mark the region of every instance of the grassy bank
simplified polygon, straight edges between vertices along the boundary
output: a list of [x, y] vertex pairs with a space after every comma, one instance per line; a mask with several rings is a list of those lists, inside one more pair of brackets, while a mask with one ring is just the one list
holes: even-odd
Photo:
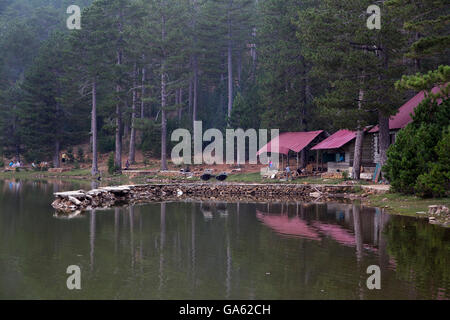
[[[384, 194], [371, 194], [361, 200], [364, 205], [375, 207], [385, 207], [390, 213], [411, 216], [417, 216], [417, 212], [427, 212], [430, 205], [441, 205], [450, 206], [450, 198], [438, 199], [426, 199], [394, 193], [388, 193]], [[92, 177], [89, 169], [78, 169], [62, 173], [33, 171], [5, 172], [0, 172], [0, 179], [22, 179], [26, 180], [41, 179], [59, 179], [71, 181], [90, 181]], [[286, 181], [275, 179], [262, 178], [259, 172], [253, 172], [249, 173], [232, 173], [225, 182], [238, 183], [250, 183], [311, 184], [340, 184], [346, 181], [343, 179], [330, 179], [315, 177], [298, 178], [294, 180]], [[147, 183], [158, 183], [183, 182], [200, 182], [198, 177], [191, 178], [167, 176], [159, 174], [144, 176], [139, 176], [132, 179], [125, 175], [112, 175], [102, 172], [102, 185], [138, 184]], [[369, 185], [368, 181], [361, 181], [356, 185]], [[218, 183], [215, 179], [211, 179], [211, 183]]]
[[[0, 172], [0, 179], [21, 179], [25, 180], [48, 179], [79, 180], [87, 181], [91, 181], [92, 179], [91, 173], [90, 169], [72, 169], [74, 170], [59, 173], [55, 172], [43, 171], [35, 171], [31, 170], [25, 171], [26, 170], [14, 171]], [[128, 177], [121, 175], [110, 175], [106, 173], [102, 173], [102, 180], [108, 183], [116, 185], [119, 184], [125, 184], [129, 182]]]
[[389, 193], [385, 194], [381, 194], [371, 195], [364, 199], [363, 204], [368, 206], [377, 207], [385, 207], [390, 213], [411, 216], [418, 216], [417, 212], [428, 212], [428, 206], [433, 205], [444, 205], [450, 208], [450, 198], [445, 198], [425, 199], [414, 196], [408, 195], [404, 195], [396, 193]]

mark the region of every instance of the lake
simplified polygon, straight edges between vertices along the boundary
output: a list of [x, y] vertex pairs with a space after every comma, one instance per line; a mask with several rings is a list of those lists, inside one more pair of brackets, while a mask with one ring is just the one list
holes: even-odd
[[[180, 202], [160, 203], [92, 211], [70, 219], [64, 216], [58, 216], [50, 205], [53, 200], [53, 192], [92, 188], [97, 186], [80, 182], [0, 180], [0, 299], [448, 299], [450, 295], [450, 230], [413, 218], [390, 215], [378, 208], [369, 208], [354, 204], [332, 203], [236, 203], [184, 201]], [[66, 271], [71, 264], [81, 268], [81, 290], [67, 290], [66, 281], [69, 276]], [[373, 265], [380, 267], [381, 290], [369, 290], [366, 284], [368, 277], [367, 268]]]

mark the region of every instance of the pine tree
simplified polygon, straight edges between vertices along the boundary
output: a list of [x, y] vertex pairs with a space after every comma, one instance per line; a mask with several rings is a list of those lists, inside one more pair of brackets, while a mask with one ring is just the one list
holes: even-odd
[[67, 56], [67, 40], [64, 34], [55, 32], [42, 48], [32, 67], [28, 73], [22, 86], [24, 93], [19, 109], [19, 113], [21, 121], [21, 135], [27, 151], [27, 158], [34, 161], [47, 159], [53, 152], [53, 166], [60, 167], [60, 151], [63, 146], [73, 144], [83, 139], [84, 124], [79, 122], [80, 118], [75, 114], [82, 115], [82, 108], [76, 112], [73, 111], [81, 107], [72, 98], [73, 91], [68, 88], [66, 68]]
[[[397, 28], [395, 19], [384, 18], [381, 30], [369, 30], [366, 25], [367, 15], [365, 14], [370, 2], [357, 0], [342, 2], [334, 0], [326, 0], [301, 12], [298, 22], [300, 29], [298, 33], [299, 38], [305, 47], [305, 57], [313, 63], [312, 74], [328, 84], [326, 93], [315, 100], [322, 114], [332, 119], [337, 126], [358, 131], [356, 136], [353, 177], [359, 179], [363, 138], [365, 126], [373, 124], [376, 120], [374, 113], [379, 113], [381, 135], [384, 142], [389, 130], [388, 121], [390, 114], [395, 113], [395, 107], [400, 105], [399, 98], [395, 93], [393, 84], [399, 77], [402, 72], [399, 53], [402, 48], [402, 38]], [[383, 151], [387, 149], [387, 143], [384, 143]]]

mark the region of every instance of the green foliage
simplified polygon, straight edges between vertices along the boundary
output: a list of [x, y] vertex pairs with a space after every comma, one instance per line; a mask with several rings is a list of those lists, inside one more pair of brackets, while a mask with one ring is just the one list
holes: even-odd
[[396, 143], [389, 148], [387, 164], [384, 169], [393, 189], [396, 191], [408, 194], [417, 194], [423, 197], [427, 197], [431, 196], [438, 197], [446, 195], [449, 189], [449, 160], [448, 158], [449, 136], [446, 130], [450, 124], [450, 102], [447, 97], [441, 104], [439, 99], [432, 96], [427, 98], [416, 108], [412, 123], [398, 133]]
[[312, 104], [313, 96], [318, 86], [309, 72], [311, 68], [311, 61], [305, 59], [305, 50], [304, 41], [299, 41], [296, 34], [303, 31], [303, 27], [297, 27], [298, 11], [304, 9], [305, 5], [295, 0], [268, 0], [260, 2], [260, 10], [261, 18], [257, 26], [258, 30], [258, 64], [260, 68], [257, 76], [258, 92], [261, 100], [256, 103], [260, 104], [261, 111], [257, 110], [254, 115], [261, 117], [261, 126], [265, 128], [279, 128], [285, 131], [292, 130], [297, 131], [315, 128], [316, 123], [311, 123], [314, 118], [314, 108]]
[[[129, 137], [129, 127], [138, 129], [137, 142], [142, 150], [154, 156], [160, 156], [163, 141], [161, 123], [163, 112], [167, 119], [167, 139], [176, 127], [192, 128], [193, 100], [197, 97], [197, 120], [203, 120], [203, 128], [279, 128], [283, 131], [326, 129], [331, 133], [337, 129], [376, 124], [378, 111], [385, 115], [394, 113], [402, 101], [393, 84], [403, 74], [437, 69], [425, 77], [405, 76], [398, 86], [409, 89], [428, 88], [449, 81], [446, 51], [448, 46], [448, 15], [444, 14], [445, 0], [392, 0], [382, 4], [382, 30], [367, 30], [365, 11], [371, 0], [305, 0], [225, 0], [203, 1], [117, 0], [77, 1], [83, 8], [82, 29], [68, 32], [65, 26], [66, 10], [71, 0], [16, 0], [1, 2], [0, 23], [0, 144], [7, 156], [24, 155], [28, 161], [47, 160], [53, 156], [57, 145], [63, 149], [86, 142], [89, 138], [93, 82], [96, 86], [98, 149], [101, 154], [115, 151], [115, 130], [120, 131], [122, 137]], [[233, 106], [230, 120], [226, 118], [228, 97], [228, 80], [231, 80]], [[425, 141], [434, 141], [435, 131], [431, 128], [429, 133], [422, 132]], [[421, 55], [420, 61], [403, 59], [404, 52], [414, 53], [414, 59]], [[131, 125], [132, 105], [139, 118]], [[174, 96], [182, 88], [181, 102]], [[361, 91], [365, 94], [360, 107], [358, 102]], [[165, 79], [165, 93], [162, 97], [162, 79]], [[140, 102], [144, 118], [140, 119]], [[194, 76], [197, 90], [194, 95]], [[418, 31], [420, 39], [414, 38]], [[116, 128], [119, 118], [122, 123]]]
[[342, 174], [343, 179], [345, 180], [349, 180], [349, 173], [347, 171], [343, 171]]
[[245, 130], [252, 128], [258, 128], [260, 121], [260, 115], [257, 111], [259, 106], [257, 99], [254, 94], [249, 93], [246, 97], [239, 92], [234, 100], [230, 123], [231, 128], [241, 128]]
[[151, 122], [150, 121], [145, 128], [142, 133], [142, 141], [139, 147], [143, 152], [147, 152], [156, 157], [160, 156], [161, 149], [160, 148], [161, 130], [159, 126]]
[[448, 7], [448, 1], [444, 0], [434, 0], [430, 1], [426, 0], [417, 1], [403, 0], [389, 0], [385, 4], [391, 8], [398, 8], [399, 16], [404, 19], [404, 29], [410, 34], [410, 38], [414, 40], [407, 53], [407, 57], [415, 59], [427, 59], [431, 61], [436, 59], [440, 62], [444, 61], [448, 61], [449, 45], [450, 37], [448, 25], [450, 21], [450, 17]]
[[366, 24], [367, 16], [362, 14], [372, 2], [357, 0], [346, 1], [324, 0], [315, 4], [312, 0], [310, 5], [299, 11], [298, 16], [295, 20], [298, 27], [297, 36], [302, 47], [303, 55], [311, 64], [310, 76], [319, 80], [322, 85], [321, 93], [315, 96], [315, 103], [323, 120], [327, 122], [336, 128], [356, 129], [377, 122], [375, 110], [386, 115], [393, 114], [401, 103], [401, 97], [394, 91], [394, 83], [401, 75], [404, 69], [400, 62], [402, 57], [401, 50], [406, 42], [405, 36], [398, 32], [400, 27], [399, 20], [394, 18], [397, 13], [393, 10], [388, 10], [383, 5], [383, 25], [381, 30], [368, 30]]
[[102, 136], [98, 138], [98, 148], [99, 152], [104, 154], [109, 152], [114, 151], [115, 145], [114, 137], [110, 136]]
[[450, 187], [450, 126], [443, 135], [441, 139], [435, 148], [435, 151], [437, 155], [437, 161], [430, 165], [430, 169], [428, 173], [424, 173], [418, 176], [415, 188], [416, 194], [422, 197], [442, 197], [448, 194]]
[[[428, 90], [432, 89], [435, 85], [442, 85], [447, 84], [450, 80], [450, 66], [446, 65], [441, 65], [435, 70], [431, 70], [425, 74], [417, 73], [414, 75], [406, 76], [405, 74], [395, 85], [397, 89], [412, 89], [417, 91], [424, 90]], [[446, 85], [448, 91], [449, 86]], [[443, 91], [444, 95], [447, 92]]]
[[73, 151], [73, 148], [71, 147], [70, 146], [67, 150], [68, 162], [72, 162], [70, 163], [74, 162], [75, 158]]
[[108, 168], [108, 172], [109, 174], [113, 174], [115, 173], [117, 168], [116, 167], [114, 161], [114, 153], [110, 153], [109, 157], [108, 158], [107, 164]]
[[80, 146], [77, 151], [77, 160], [82, 163], [84, 162], [84, 152], [82, 148]]

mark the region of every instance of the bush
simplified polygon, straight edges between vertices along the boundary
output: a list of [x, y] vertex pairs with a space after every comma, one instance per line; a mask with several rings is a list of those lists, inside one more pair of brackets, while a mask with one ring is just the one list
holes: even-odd
[[4, 161], [1, 159], [0, 160], [0, 167], [4, 167], [5, 165]]
[[74, 160], [74, 169], [78, 170], [79, 168], [80, 170], [80, 165], [78, 161], [76, 160]]
[[349, 180], [349, 175], [348, 171], [343, 171], [342, 174], [343, 179], [345, 180]]
[[115, 142], [114, 137], [104, 136], [106, 137], [99, 137], [98, 140], [98, 149], [100, 153], [108, 153], [115, 150]]
[[74, 162], [75, 158], [73, 152], [73, 148], [71, 147], [69, 147], [67, 151], [68, 161], [69, 162]]
[[143, 131], [141, 143], [139, 147], [142, 151], [156, 157], [160, 156], [161, 148], [161, 134], [160, 129], [158, 126], [154, 125], [150, 125]]
[[107, 163], [108, 169], [108, 173], [112, 175], [113, 174], [119, 171], [120, 171], [120, 169], [119, 167], [115, 165], [114, 157], [114, 153], [110, 153]]
[[415, 188], [415, 193], [422, 197], [442, 197], [448, 195], [450, 188], [450, 126], [444, 133], [442, 138], [435, 149], [438, 156], [437, 162], [432, 164], [430, 172], [419, 175]]
[[450, 123], [450, 103], [448, 99], [444, 99], [440, 105], [436, 99], [427, 98], [416, 108], [413, 121], [397, 134], [396, 143], [389, 148], [387, 163], [383, 169], [394, 191], [409, 194], [416, 194], [423, 197], [439, 197], [445, 195], [448, 189], [450, 167], [449, 166], [450, 158], [449, 143], [450, 137], [448, 132]]
[[82, 148], [80, 146], [77, 151], [77, 153], [78, 161], [82, 163], [83, 161], [84, 163], [84, 152]]

